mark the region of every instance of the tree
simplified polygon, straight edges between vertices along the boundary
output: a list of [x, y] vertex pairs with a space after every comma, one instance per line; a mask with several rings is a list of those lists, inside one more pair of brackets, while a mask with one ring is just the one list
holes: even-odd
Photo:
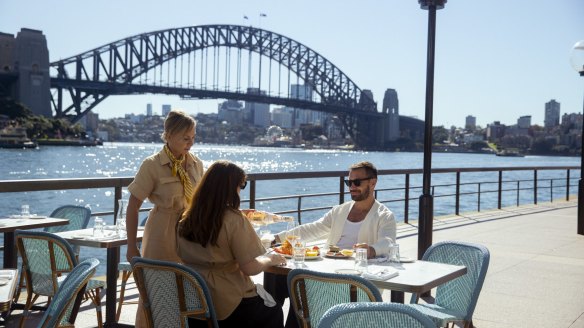
[[448, 143], [449, 137], [449, 133], [447, 129], [442, 126], [436, 126], [432, 128], [432, 143], [435, 144], [441, 144]]
[[0, 96], [0, 114], [7, 115], [11, 119], [24, 119], [29, 117], [33, 115], [31, 111], [27, 107], [20, 103], [16, 102], [13, 98], [6, 96]]

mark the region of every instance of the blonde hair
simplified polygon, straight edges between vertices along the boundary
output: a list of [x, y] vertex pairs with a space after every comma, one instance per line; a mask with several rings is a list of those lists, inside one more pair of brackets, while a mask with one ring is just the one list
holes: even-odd
[[196, 129], [196, 123], [195, 119], [185, 112], [181, 110], [171, 110], [168, 114], [164, 122], [164, 131], [161, 136], [161, 139], [165, 142], [167, 142], [168, 138], [176, 133], [192, 129]]

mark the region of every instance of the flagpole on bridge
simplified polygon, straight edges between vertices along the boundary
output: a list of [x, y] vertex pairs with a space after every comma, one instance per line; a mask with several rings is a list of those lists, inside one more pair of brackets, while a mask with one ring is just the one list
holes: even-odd
[[432, 245], [433, 221], [433, 197], [430, 192], [431, 186], [431, 168], [432, 146], [432, 127], [433, 105], [434, 73], [435, 43], [436, 15], [436, 10], [443, 8], [447, 0], [418, 0], [422, 9], [428, 10], [428, 33], [427, 56], [426, 92], [425, 109], [424, 155], [423, 176], [423, 193], [419, 199], [418, 241], [418, 259], [421, 259], [426, 250]]

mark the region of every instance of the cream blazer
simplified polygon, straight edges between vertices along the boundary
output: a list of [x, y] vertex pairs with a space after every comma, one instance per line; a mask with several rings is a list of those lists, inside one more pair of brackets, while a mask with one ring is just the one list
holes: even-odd
[[[394, 215], [386, 206], [376, 200], [360, 226], [357, 239], [359, 243], [366, 243], [374, 248], [378, 256], [389, 253], [389, 245], [396, 241], [396, 223]], [[340, 239], [346, 221], [349, 213], [355, 202], [350, 201], [334, 207], [321, 218], [314, 222], [300, 225], [292, 231], [300, 235], [302, 239], [308, 242], [314, 241], [318, 241], [326, 239], [326, 245], [336, 245]], [[278, 234], [279, 240], [285, 240], [286, 233], [285, 231]]]

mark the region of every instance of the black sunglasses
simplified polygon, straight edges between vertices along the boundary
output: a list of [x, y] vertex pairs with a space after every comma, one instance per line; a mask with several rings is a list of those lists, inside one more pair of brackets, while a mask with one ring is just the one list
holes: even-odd
[[374, 179], [373, 177], [367, 177], [369, 178], [355, 179], [353, 180], [345, 179], [344, 182], [350, 188], [353, 183], [356, 187], [359, 187], [360, 186], [362, 181], [364, 181]]
[[247, 184], [247, 180], [241, 185], [240, 186], [241, 191], [242, 190], [246, 188]]

